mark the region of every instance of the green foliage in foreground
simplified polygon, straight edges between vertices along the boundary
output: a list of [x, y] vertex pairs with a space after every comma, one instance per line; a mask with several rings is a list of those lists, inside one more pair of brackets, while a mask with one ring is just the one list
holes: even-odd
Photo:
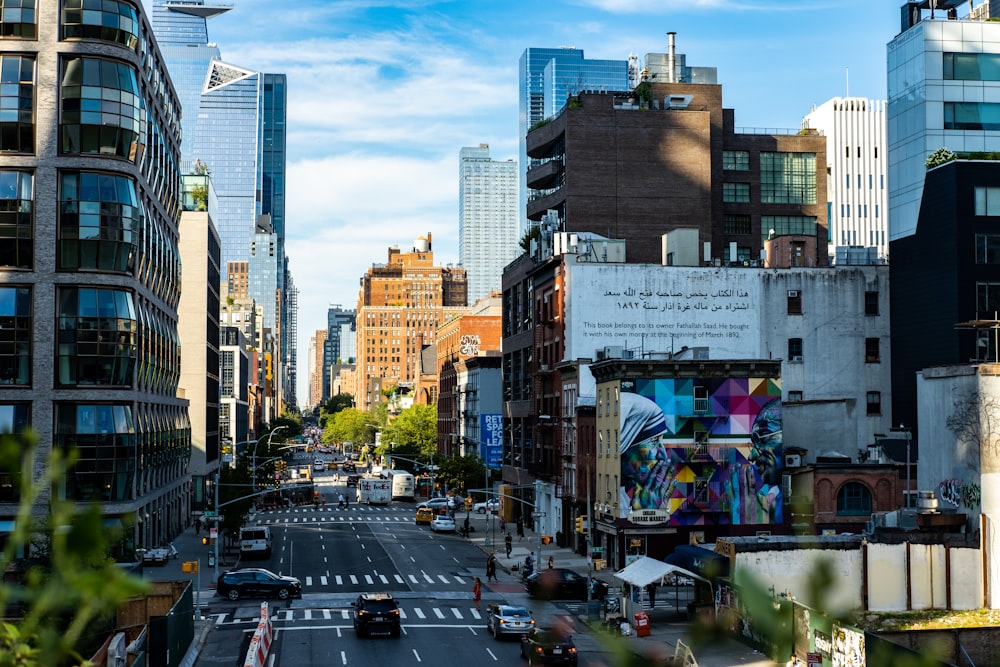
[[[0, 470], [10, 474], [21, 497], [15, 529], [0, 556], [0, 566], [8, 575], [0, 588], [0, 607], [5, 610], [5, 621], [0, 624], [0, 666], [46, 667], [89, 664], [80, 654], [81, 644], [126, 600], [144, 593], [145, 583], [116, 567], [108, 552], [120, 537], [104, 527], [100, 508], [97, 504], [82, 508], [74, 503], [48, 497], [49, 489], [57, 489], [70, 472], [74, 458], [55, 450], [36, 467], [36, 437], [30, 433], [20, 436], [0, 435]], [[32, 555], [20, 577], [11, 577], [15, 560], [30, 545]], [[39, 522], [35, 515], [46, 517]]]

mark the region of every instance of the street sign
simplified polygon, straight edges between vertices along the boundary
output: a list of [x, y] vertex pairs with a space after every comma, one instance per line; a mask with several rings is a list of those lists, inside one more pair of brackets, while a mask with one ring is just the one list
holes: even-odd
[[215, 540], [218, 538], [218, 528], [216, 527], [211, 527], [210, 530], [210, 539]]
[[532, 518], [543, 518], [546, 516], [546, 512], [536, 512], [532, 513]]

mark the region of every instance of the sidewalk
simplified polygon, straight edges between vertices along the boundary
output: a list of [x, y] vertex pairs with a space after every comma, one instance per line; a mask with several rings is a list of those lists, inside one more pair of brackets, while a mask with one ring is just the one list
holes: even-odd
[[[215, 595], [216, 579], [214, 568], [208, 566], [208, 551], [213, 548], [201, 543], [202, 536], [208, 536], [208, 529], [203, 527], [201, 533], [197, 535], [193, 526], [183, 531], [172, 542], [178, 553], [177, 558], [168, 560], [165, 565], [148, 565], [136, 570], [135, 574], [148, 581], [191, 581], [196, 608], [196, 616], [194, 624], [194, 637], [181, 663], [181, 667], [192, 667], [215, 621], [198, 615], [197, 611], [199, 607], [203, 610], [207, 602]], [[199, 574], [182, 572], [182, 565], [189, 561], [198, 561]], [[231, 565], [222, 560], [220, 550], [219, 574], [225, 572]]]
[[[776, 667], [777, 664], [764, 655], [728, 636], [695, 636], [691, 623], [658, 598], [661, 606], [647, 611], [650, 618], [650, 634], [646, 637], [621, 637], [628, 651], [640, 657], [651, 666], [672, 664], [672, 659], [679, 641], [690, 647], [700, 667], [731, 667], [739, 665], [749, 667]], [[520, 542], [514, 537], [510, 558], [506, 556], [503, 536], [486, 546], [487, 534], [481, 533], [482, 525], [473, 524], [476, 528], [469, 539], [486, 553], [495, 552], [499, 567], [500, 583], [488, 585], [495, 590], [505, 592], [524, 591], [520, 572], [526, 557], [535, 550], [539, 568], [544, 568], [552, 555], [554, 567], [569, 568], [585, 576], [593, 576], [608, 584], [610, 590], [620, 594], [622, 582], [614, 577], [613, 570], [592, 571], [587, 558], [568, 548], [559, 548], [554, 545], [542, 545], [539, 554], [537, 536], [528, 532]], [[590, 632], [602, 644], [607, 644], [601, 638], [618, 639], [617, 635], [606, 630], [600, 620], [589, 620], [585, 612], [577, 619], [590, 628]]]

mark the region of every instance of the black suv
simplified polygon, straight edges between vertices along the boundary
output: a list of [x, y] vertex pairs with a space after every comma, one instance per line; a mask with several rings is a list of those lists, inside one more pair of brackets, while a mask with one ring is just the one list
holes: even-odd
[[234, 601], [242, 597], [275, 597], [284, 600], [294, 597], [302, 598], [302, 589], [300, 580], [294, 577], [282, 576], [261, 568], [245, 568], [227, 572], [219, 576], [217, 583], [217, 593]]
[[372, 594], [368, 593], [359, 596], [357, 600], [351, 604], [354, 609], [354, 627], [359, 637], [369, 637], [376, 633], [396, 637], [400, 636], [400, 616], [398, 606], [391, 594], [385, 593]]

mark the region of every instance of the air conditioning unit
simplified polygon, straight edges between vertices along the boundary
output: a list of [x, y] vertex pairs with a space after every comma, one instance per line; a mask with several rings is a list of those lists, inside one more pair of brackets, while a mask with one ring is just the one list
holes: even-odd
[[795, 298], [799, 297], [799, 291], [797, 290], [788, 290], [786, 295], [790, 298]]
[[801, 459], [801, 455], [797, 454], [786, 454], [784, 458], [784, 466], [790, 468], [801, 467], [802, 464]]
[[795, 362], [802, 362], [804, 358], [800, 355], [795, 355], [790, 358], [790, 361]]

